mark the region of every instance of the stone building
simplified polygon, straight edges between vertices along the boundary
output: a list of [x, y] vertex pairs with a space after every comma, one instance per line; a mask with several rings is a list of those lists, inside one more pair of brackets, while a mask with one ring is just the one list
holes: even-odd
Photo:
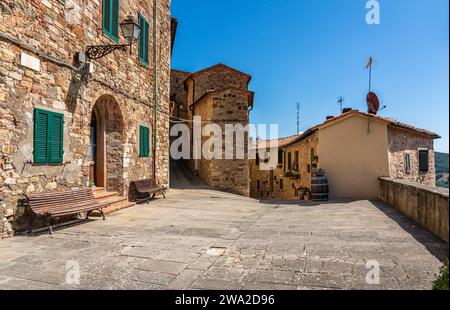
[[[248, 90], [251, 76], [222, 64], [219, 64], [194, 73], [172, 70], [171, 85], [172, 114], [182, 120], [187, 120], [186, 123], [193, 133], [193, 119], [197, 116], [201, 117], [201, 125], [202, 131], [207, 124], [218, 124], [225, 135], [225, 125], [241, 125], [240, 129], [236, 127], [234, 138], [240, 135], [244, 137], [244, 153], [241, 159], [236, 153], [233, 159], [205, 159], [202, 155], [202, 159], [189, 159], [186, 164], [205, 181], [212, 188], [248, 196], [249, 192], [248, 149], [248, 133], [245, 129], [249, 122], [249, 114], [253, 106], [254, 93]], [[201, 146], [213, 135], [208, 133], [201, 137]], [[193, 158], [193, 152], [194, 136], [191, 140], [191, 158]], [[223, 136], [222, 144], [225, 149], [225, 136]]]
[[[161, 184], [168, 184], [169, 142], [170, 65], [174, 23], [170, 15], [170, 0], [43, 0], [39, 1], [17, 0], [1, 0], [0, 5], [0, 190], [3, 211], [0, 215], [8, 234], [12, 233], [11, 224], [16, 231], [22, 228], [27, 215], [23, 203], [24, 195], [28, 193], [60, 190], [90, 186], [95, 188], [97, 197], [115, 202], [117, 208], [130, 206], [127, 198], [130, 181], [155, 176]], [[130, 14], [141, 27], [139, 39], [133, 47], [115, 51], [99, 59], [88, 58], [89, 66], [84, 66], [78, 53], [87, 51], [86, 46], [128, 44], [118, 26]]]
[[[436, 181], [434, 151], [434, 139], [440, 138], [437, 134], [387, 118], [364, 113], [359, 111], [352, 110], [335, 117], [330, 117], [323, 123], [313, 127], [301, 135], [285, 138], [279, 140], [278, 165], [270, 171], [261, 171], [260, 166], [260, 158], [250, 161], [251, 185], [251, 196], [258, 199], [299, 199], [299, 189], [304, 188], [311, 189], [311, 177], [315, 169], [324, 169], [330, 185], [330, 197], [359, 199], [376, 198], [379, 190], [378, 183], [379, 177], [390, 177], [407, 180], [423, 184], [434, 186]], [[263, 151], [268, 147], [268, 141], [262, 141], [255, 146], [258, 150]]]

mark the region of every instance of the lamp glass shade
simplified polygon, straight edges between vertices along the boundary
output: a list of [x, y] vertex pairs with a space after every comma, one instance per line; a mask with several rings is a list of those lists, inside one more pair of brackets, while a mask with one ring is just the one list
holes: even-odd
[[138, 24], [134, 24], [133, 39], [138, 40], [140, 35], [141, 29], [141, 28]]
[[136, 39], [136, 41], [139, 37], [140, 32], [141, 28], [140, 27], [134, 20], [133, 16], [129, 15], [120, 25], [123, 36], [127, 39]]

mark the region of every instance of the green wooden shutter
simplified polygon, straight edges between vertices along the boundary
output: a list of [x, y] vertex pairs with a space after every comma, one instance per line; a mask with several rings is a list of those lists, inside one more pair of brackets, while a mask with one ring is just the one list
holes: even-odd
[[39, 109], [35, 109], [34, 138], [34, 163], [63, 163], [63, 142], [64, 120], [63, 114], [56, 113]]
[[118, 42], [119, 36], [119, 13], [120, 5], [119, 0], [103, 0], [102, 14], [103, 22], [102, 20], [103, 30], [110, 38], [116, 42]]
[[48, 135], [49, 143], [49, 156], [50, 154], [49, 163], [63, 163], [63, 138], [64, 124], [63, 115], [61, 114], [52, 113], [49, 117], [49, 131]]
[[115, 40], [118, 41], [119, 35], [119, 9], [120, 3], [119, 5], [119, 0], [112, 0], [112, 6], [111, 25], [112, 28], [111, 33], [112, 35]]
[[144, 147], [143, 143], [144, 139], [143, 134], [144, 136], [143, 131], [143, 126], [140, 126], [139, 137], [139, 156], [142, 157], [143, 157], [143, 148], [144, 150], [143, 145]]
[[140, 14], [139, 13], [138, 18], [139, 24], [141, 28], [141, 31], [139, 39], [139, 59], [143, 64], [148, 65], [149, 61], [149, 24], [144, 17]]
[[34, 163], [45, 163], [49, 162], [49, 154], [48, 150], [49, 150], [47, 143], [48, 143], [47, 135], [48, 131], [48, 121], [49, 115], [44, 111], [35, 108], [34, 127]]
[[140, 130], [139, 149], [139, 156], [142, 157], [148, 157], [150, 156], [149, 147], [149, 128], [144, 126], [140, 126]]

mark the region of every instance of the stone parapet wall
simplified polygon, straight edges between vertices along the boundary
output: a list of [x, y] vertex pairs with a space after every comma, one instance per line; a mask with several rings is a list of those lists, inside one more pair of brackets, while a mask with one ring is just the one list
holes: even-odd
[[379, 198], [383, 201], [423, 227], [443, 240], [449, 243], [449, 193], [448, 189], [440, 188], [416, 183], [409, 181], [390, 178], [379, 178], [380, 187], [379, 194]]

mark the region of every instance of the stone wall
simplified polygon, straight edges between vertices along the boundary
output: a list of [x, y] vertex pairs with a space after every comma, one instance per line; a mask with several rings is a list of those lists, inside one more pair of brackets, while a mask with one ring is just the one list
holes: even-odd
[[443, 240], [449, 242], [449, 193], [448, 189], [439, 188], [431, 186], [416, 183], [406, 180], [400, 180], [392, 178], [380, 178], [379, 183], [380, 185], [379, 198], [383, 201]]
[[[304, 188], [311, 189], [311, 173], [312, 169], [311, 154], [312, 148], [316, 151], [313, 156], [317, 154], [317, 134], [313, 134], [291, 145], [281, 147], [283, 154], [283, 163], [278, 165], [273, 171], [274, 183], [274, 192], [270, 190], [271, 175], [269, 171], [260, 170], [255, 160], [250, 160], [251, 184], [251, 197], [258, 199], [270, 199], [293, 200], [299, 199], [299, 189]], [[287, 162], [289, 153], [291, 153], [291, 174], [287, 174], [289, 171]], [[295, 162], [295, 152], [299, 152], [299, 163], [297, 168]], [[319, 166], [319, 160], [314, 163]], [[259, 179], [260, 189], [257, 188]], [[283, 187], [280, 186], [282, 181]]]
[[[390, 173], [391, 177], [404, 179], [423, 184], [435, 186], [436, 182], [434, 144], [434, 140], [430, 137], [410, 132], [396, 127], [388, 126], [388, 137], [389, 159]], [[419, 173], [419, 149], [423, 149], [429, 149], [429, 173]], [[410, 154], [411, 168], [410, 173], [407, 173], [405, 169], [405, 158], [406, 154]]]
[[[242, 125], [241, 129], [237, 130], [234, 137], [234, 149], [236, 146], [236, 135], [243, 135], [244, 139], [244, 159], [238, 159], [235, 152], [234, 159], [213, 159], [209, 160], [202, 157], [198, 164], [198, 171], [200, 175], [212, 188], [242, 195], [249, 196], [248, 138], [248, 133], [244, 130], [248, 123], [248, 91], [234, 88], [229, 88], [211, 92], [200, 100], [194, 106], [194, 116], [202, 116], [202, 120], [211, 120], [211, 122], [202, 123], [202, 128], [211, 123], [219, 125], [223, 133], [222, 142], [223, 157], [225, 157], [225, 147], [226, 143], [225, 138], [225, 125]], [[202, 146], [212, 135], [202, 137]], [[192, 160], [190, 167], [195, 169], [195, 160]]]
[[[172, 115], [179, 117], [183, 116], [186, 117], [187, 109], [187, 93], [184, 82], [187, 77], [191, 74], [188, 72], [177, 70], [171, 70], [170, 87], [171, 95], [171, 101], [174, 101], [176, 104], [172, 113]], [[183, 109], [179, 109], [179, 105], [183, 105]], [[181, 112], [184, 115], [180, 115]]]
[[[67, 0], [63, 3], [56, 0], [51, 1], [3, 0], [0, 4], [0, 162], [0, 188], [5, 206], [5, 217], [19, 230], [26, 221], [22, 202], [26, 193], [60, 190], [88, 186], [89, 165], [90, 121], [93, 109], [106, 96], [118, 109], [105, 111], [105, 120], [110, 120], [106, 146], [109, 171], [118, 174], [108, 182], [108, 190], [116, 190], [126, 195], [130, 181], [153, 175], [152, 158], [139, 158], [138, 133], [139, 124], [153, 127], [154, 117], [153, 109], [154, 83], [153, 31], [150, 31], [150, 62], [147, 67], [139, 62], [136, 44], [131, 55], [127, 52], [117, 51], [94, 62], [94, 71], [89, 81], [82, 80], [80, 73], [73, 60], [75, 53], [83, 51], [87, 45], [106, 44], [114, 43], [102, 32], [102, 0]], [[168, 184], [169, 151], [170, 43], [170, 0], [158, 0], [157, 92], [158, 102], [157, 126], [156, 165], [157, 178], [161, 184]], [[64, 163], [55, 165], [33, 163], [33, 139], [34, 123], [33, 112], [36, 107], [64, 114]], [[145, 16], [153, 29], [153, 1], [121, 0], [119, 21], [131, 13], [135, 15], [139, 12]], [[37, 68], [20, 65], [24, 53], [41, 62]], [[122, 36], [119, 43], [124, 43]]]
[[195, 81], [193, 101], [195, 102], [206, 93], [211, 90], [218, 89], [227, 88], [231, 87], [243, 90], [248, 90], [248, 86], [251, 78], [251, 76], [224, 65], [220, 64], [194, 73], [189, 78]]

